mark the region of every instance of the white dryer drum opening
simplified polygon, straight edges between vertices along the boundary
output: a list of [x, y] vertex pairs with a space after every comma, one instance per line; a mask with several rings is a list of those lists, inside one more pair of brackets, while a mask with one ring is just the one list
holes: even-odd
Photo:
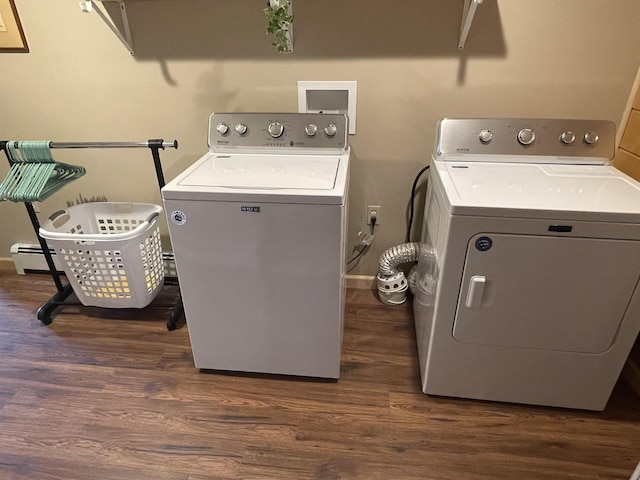
[[640, 270], [640, 242], [636, 241], [482, 233], [469, 240], [453, 332], [454, 339], [461, 343], [596, 354], [608, 350], [613, 342], [637, 283]]

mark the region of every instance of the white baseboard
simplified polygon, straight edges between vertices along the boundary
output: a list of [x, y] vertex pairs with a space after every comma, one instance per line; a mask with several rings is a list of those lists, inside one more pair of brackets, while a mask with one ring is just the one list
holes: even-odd
[[[0, 269], [11, 269], [16, 270], [19, 274], [24, 274], [25, 270], [43, 271], [47, 271], [47, 266], [39, 246], [26, 244], [15, 244], [12, 248], [13, 258], [0, 257]], [[346, 282], [347, 288], [360, 289], [371, 289], [375, 290], [377, 288], [376, 277], [372, 275], [346, 275]], [[165, 253], [166, 258], [165, 262], [172, 271], [168, 271], [165, 267], [165, 274], [175, 276], [175, 270], [172, 255]], [[25, 253], [25, 251], [32, 251], [40, 253]], [[54, 262], [57, 257], [53, 254]]]
[[15, 265], [12, 259], [10, 258], [4, 257], [0, 257], [0, 270], [15, 270]]
[[346, 275], [346, 282], [347, 288], [360, 289], [371, 289], [373, 290], [377, 289], [376, 277], [369, 275]]

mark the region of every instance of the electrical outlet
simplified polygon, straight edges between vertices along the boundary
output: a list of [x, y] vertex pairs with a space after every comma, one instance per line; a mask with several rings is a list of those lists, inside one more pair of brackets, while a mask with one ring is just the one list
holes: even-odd
[[376, 218], [375, 224], [376, 226], [380, 226], [381, 222], [381, 206], [379, 205], [368, 205], [367, 207], [366, 220], [367, 225], [370, 225], [372, 217]]

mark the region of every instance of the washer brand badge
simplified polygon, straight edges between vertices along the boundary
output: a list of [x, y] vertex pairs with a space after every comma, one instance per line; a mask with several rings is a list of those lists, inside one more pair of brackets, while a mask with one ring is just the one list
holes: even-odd
[[260, 213], [261, 209], [261, 207], [259, 206], [241, 206], [241, 211], [244, 212], [256, 213]]
[[172, 221], [177, 225], [184, 225], [186, 222], [186, 215], [182, 212], [177, 210], [172, 212], [171, 217]]

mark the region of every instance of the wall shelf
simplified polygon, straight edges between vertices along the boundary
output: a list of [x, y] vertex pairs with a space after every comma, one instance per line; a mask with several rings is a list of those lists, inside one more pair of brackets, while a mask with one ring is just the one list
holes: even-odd
[[[134, 55], [134, 51], [131, 32], [124, 0], [97, 0], [102, 3], [106, 1], [118, 2], [122, 23], [124, 30], [124, 35], [107, 14], [98, 6], [94, 0], [79, 1], [80, 8], [84, 13], [96, 12], [127, 49], [131, 55]], [[463, 50], [476, 12], [477, 6], [483, 3], [483, 0], [463, 0], [463, 10], [461, 22], [458, 46], [458, 50]], [[292, 46], [293, 42], [292, 25], [289, 23], [286, 34], [289, 52], [293, 50]], [[269, 8], [277, 8], [280, 4], [280, 0], [269, 0]], [[288, 13], [292, 16], [292, 0], [288, 1]]]

